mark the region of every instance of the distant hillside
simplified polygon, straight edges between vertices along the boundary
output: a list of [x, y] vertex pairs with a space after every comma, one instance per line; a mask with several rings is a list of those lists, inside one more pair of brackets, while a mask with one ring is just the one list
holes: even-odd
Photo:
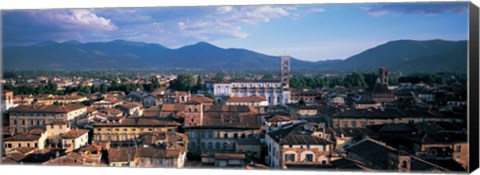
[[[35, 70], [58, 69], [131, 69], [172, 68], [226, 69], [277, 69], [279, 66], [279, 57], [270, 56], [243, 49], [226, 49], [220, 48], [205, 42], [201, 42], [176, 49], [170, 49], [158, 44], [150, 44], [139, 42], [133, 42], [121, 40], [117, 40], [109, 42], [89, 43], [81, 43], [77, 41], [71, 41], [60, 43], [49, 41], [29, 46], [15, 47], [8, 47], [4, 48], [4, 66], [5, 70]], [[297, 68], [306, 68], [310, 66], [310, 62], [292, 59], [292, 67]]]
[[326, 67], [322, 67], [322, 69], [329, 70], [356, 71], [368, 71], [375, 70], [379, 67], [386, 67], [392, 71], [407, 72], [442, 72], [446, 71], [457, 72], [466, 72], [467, 64], [467, 41], [456, 41], [434, 40], [425, 41], [403, 40], [399, 40], [395, 41], [391, 41], [373, 48], [367, 50], [356, 55], [352, 56], [337, 64]]
[[[171, 49], [158, 44], [153, 44], [120, 40], [115, 40], [108, 42], [102, 42], [82, 43], [78, 41], [69, 41], [61, 43], [51, 41], [47, 41], [33, 45], [27, 46], [7, 47], [3, 48], [4, 70], [66, 70], [143, 69], [160, 69], [167, 68], [171, 69], [182, 68], [212, 70], [226, 70], [279, 69], [279, 57], [267, 55], [244, 49], [231, 48], [227, 49], [221, 48], [205, 42], [201, 42], [176, 49]], [[453, 41], [435, 40], [425, 41], [399, 40], [385, 43], [343, 60], [332, 60], [313, 62], [292, 59], [292, 69], [308, 69], [318, 71], [373, 71], [380, 67], [388, 67], [391, 71], [412, 72], [422, 71], [427, 72], [440, 72], [445, 71], [466, 72], [467, 54], [467, 41]]]

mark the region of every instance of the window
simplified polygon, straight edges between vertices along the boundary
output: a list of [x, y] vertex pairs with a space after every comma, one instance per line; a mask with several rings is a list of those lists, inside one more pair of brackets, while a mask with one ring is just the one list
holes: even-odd
[[128, 132], [127, 131], [126, 127], [125, 129], [123, 129], [124, 132]]
[[8, 148], [12, 148], [12, 144], [8, 144]]
[[208, 138], [213, 138], [213, 131], [208, 131]]
[[285, 159], [284, 157], [285, 161], [286, 162], [295, 162], [295, 154], [285, 154]]
[[[95, 129], [100, 132], [101, 130], [101, 128], [97, 128], [99, 129]], [[52, 127], [53, 129], [53, 126]]]
[[215, 145], [215, 150], [220, 150], [221, 148], [221, 146], [219, 142], [216, 142]]
[[356, 128], [356, 121], [351, 121], [351, 126], [354, 128]]
[[242, 133], [241, 136], [242, 140], [244, 138], [246, 138], [246, 137], [245, 133]]
[[136, 129], [131, 129], [132, 131], [136, 131]]
[[33, 145], [36, 147], [38, 147], [38, 144], [36, 143]]
[[228, 148], [228, 144], [229, 143], [225, 142], [223, 144], [223, 150], [227, 150]]
[[456, 152], [461, 152], [461, 145], [456, 145]]
[[327, 161], [323, 160], [322, 159], [321, 164], [326, 164], [326, 162]]
[[211, 142], [208, 143], [208, 148], [206, 149], [210, 150], [213, 150], [213, 143]]
[[313, 154], [306, 154], [305, 161], [308, 162], [313, 162]]
[[[51, 125], [50, 128], [53, 129], [54, 129], [54, 125]], [[100, 130], [99, 128], [98, 130]]]
[[30, 147], [30, 143], [27, 143], [27, 147]]
[[234, 137], [235, 139], [238, 138], [238, 133], [234, 133]]
[[200, 137], [203, 138], [205, 137], [205, 135], [204, 131], [201, 131], [200, 133]]
[[118, 132], [120, 130], [118, 128], [114, 130]]
[[228, 138], [228, 133], [224, 133], [224, 138]]

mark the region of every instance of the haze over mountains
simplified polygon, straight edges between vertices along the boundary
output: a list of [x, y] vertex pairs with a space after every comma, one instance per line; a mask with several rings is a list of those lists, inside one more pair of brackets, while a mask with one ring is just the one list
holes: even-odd
[[[264, 54], [244, 49], [229, 48], [224, 49], [205, 42], [201, 42], [176, 49], [167, 48], [161, 45], [121, 40], [116, 40], [108, 42], [101, 42], [83, 43], [76, 41], [69, 41], [61, 43], [49, 41], [27, 46], [3, 47], [3, 60], [4, 70], [92, 70], [121, 69], [180, 69], [229, 70], [278, 69], [279, 65], [279, 57]], [[467, 41], [456, 41], [434, 40], [425, 41], [403, 40], [391, 41], [342, 60], [334, 60], [311, 62], [293, 58], [291, 64], [292, 70], [299, 69], [305, 69], [323, 71], [374, 71], [379, 67], [388, 67], [391, 71], [406, 72], [466, 72], [467, 62]]]

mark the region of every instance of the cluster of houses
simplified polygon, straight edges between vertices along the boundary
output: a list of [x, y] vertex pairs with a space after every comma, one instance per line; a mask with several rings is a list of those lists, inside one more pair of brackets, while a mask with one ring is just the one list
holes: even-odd
[[[156, 89], [152, 92], [134, 91], [129, 94], [115, 91], [96, 94], [86, 97], [73, 94], [61, 96], [50, 95], [28, 96], [14, 96], [12, 92], [4, 91], [2, 107], [4, 113], [3, 148], [2, 163], [20, 164], [151, 167], [226, 167], [250, 169], [274, 168], [279, 169], [313, 169], [412, 172], [426, 171], [431, 172], [465, 172], [468, 167], [468, 143], [467, 138], [465, 94], [461, 87], [466, 84], [429, 87], [421, 84], [405, 85], [393, 88], [388, 85], [388, 72], [384, 69], [379, 69], [379, 81], [369, 89], [359, 89], [340, 87], [318, 90], [290, 90], [284, 87], [282, 92], [258, 95], [260, 90], [273, 89], [257, 83], [252, 95], [246, 96], [239, 95], [217, 96], [212, 99], [200, 94], [172, 90], [164, 87]], [[282, 94], [289, 94], [289, 100], [283, 100]], [[211, 86], [217, 88], [231, 85], [223, 82], [222, 86]], [[91, 101], [87, 107], [83, 101]], [[242, 88], [233, 87], [240, 93]]]

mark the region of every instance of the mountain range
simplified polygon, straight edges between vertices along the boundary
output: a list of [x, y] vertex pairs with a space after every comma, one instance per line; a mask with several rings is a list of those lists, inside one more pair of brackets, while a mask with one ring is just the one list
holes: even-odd
[[[104, 70], [113, 69], [117, 70], [136, 69], [190, 69], [213, 70], [241, 70], [264, 69], [279, 69], [279, 57], [264, 54], [245, 49], [231, 48], [221, 48], [206, 42], [200, 42], [195, 44], [173, 49], [157, 44], [119, 40], [107, 42], [98, 42], [82, 43], [78, 41], [57, 42], [53, 41], [48, 41], [26, 46], [12, 46], [3, 48], [3, 70]], [[407, 72], [466, 72], [467, 60], [467, 41], [430, 40], [426, 41], [404, 40], [397, 40], [388, 42], [345, 59], [312, 62], [294, 58], [290, 59], [292, 70], [301, 69], [324, 71], [374, 71], [379, 67], [386, 67], [392, 71]]]

